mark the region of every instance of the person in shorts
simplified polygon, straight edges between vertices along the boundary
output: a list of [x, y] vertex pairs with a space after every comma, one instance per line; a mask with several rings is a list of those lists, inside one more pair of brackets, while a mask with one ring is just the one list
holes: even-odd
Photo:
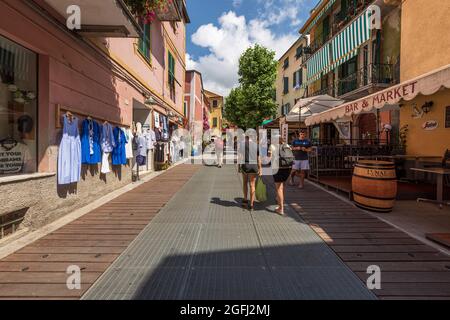
[[[245, 140], [240, 143], [238, 150], [238, 158], [239, 170], [242, 174], [243, 182], [243, 193], [244, 197], [242, 203], [243, 207], [247, 206], [250, 211], [253, 211], [254, 207], [255, 194], [256, 190], [256, 181], [257, 177], [262, 175], [262, 171], [261, 166], [262, 166], [260, 156], [259, 158], [258, 144], [256, 140], [249, 137], [250, 136], [245, 136]], [[250, 199], [248, 199], [248, 193], [250, 193]]]
[[304, 186], [305, 172], [309, 170], [310, 168], [308, 154], [311, 150], [311, 142], [306, 137], [306, 133], [302, 130], [299, 134], [297, 139], [292, 142], [292, 148], [295, 158], [290, 177], [291, 179], [289, 184], [292, 186], [294, 185], [294, 179], [296, 175], [300, 177], [300, 181], [298, 186], [301, 190]]

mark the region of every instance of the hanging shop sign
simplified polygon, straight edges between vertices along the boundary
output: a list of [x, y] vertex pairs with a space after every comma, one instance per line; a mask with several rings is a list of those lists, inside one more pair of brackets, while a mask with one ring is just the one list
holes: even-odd
[[425, 122], [424, 122], [422, 126], [423, 129], [429, 131], [434, 130], [438, 128], [438, 121], [434, 120], [430, 120]]

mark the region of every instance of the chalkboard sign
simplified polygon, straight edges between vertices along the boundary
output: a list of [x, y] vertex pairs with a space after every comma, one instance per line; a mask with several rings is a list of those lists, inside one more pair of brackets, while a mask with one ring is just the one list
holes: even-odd
[[445, 123], [445, 128], [450, 128], [450, 106], [447, 106], [446, 108]]

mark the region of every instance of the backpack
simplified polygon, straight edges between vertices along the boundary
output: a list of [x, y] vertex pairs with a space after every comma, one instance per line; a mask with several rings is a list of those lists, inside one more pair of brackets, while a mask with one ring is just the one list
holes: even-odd
[[290, 167], [293, 165], [294, 161], [294, 156], [292, 150], [290, 146], [286, 144], [282, 144], [279, 148], [279, 167], [282, 168]]

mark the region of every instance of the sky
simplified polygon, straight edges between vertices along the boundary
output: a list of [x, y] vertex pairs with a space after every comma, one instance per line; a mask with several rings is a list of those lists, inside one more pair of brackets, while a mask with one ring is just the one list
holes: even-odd
[[203, 80], [205, 89], [227, 96], [231, 89], [238, 85], [238, 63], [240, 55], [249, 47], [257, 43], [275, 51], [277, 60], [299, 37], [299, 29], [308, 18], [310, 11], [320, 0], [187, 0], [187, 7], [191, 22], [187, 27], [187, 70], [194, 69], [202, 73]]

